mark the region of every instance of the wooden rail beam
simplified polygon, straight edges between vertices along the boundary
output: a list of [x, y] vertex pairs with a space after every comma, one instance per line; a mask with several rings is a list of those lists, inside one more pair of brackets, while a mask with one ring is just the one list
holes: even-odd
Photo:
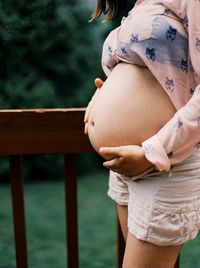
[[84, 124], [83, 120], [85, 111], [84, 107], [77, 109], [51, 109], [17, 110], [0, 110], [0, 155], [14, 155], [37, 154], [49, 154], [54, 153], [54, 154], [77, 153], [92, 152], [94, 151], [88, 139], [87, 135], [84, 134]]

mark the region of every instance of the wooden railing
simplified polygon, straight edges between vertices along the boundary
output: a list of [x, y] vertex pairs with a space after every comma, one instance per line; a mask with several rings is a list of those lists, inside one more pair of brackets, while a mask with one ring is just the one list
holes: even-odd
[[[77, 203], [77, 190], [76, 167], [75, 158], [76, 154], [94, 152], [87, 137], [83, 132], [84, 126], [83, 120], [85, 109], [80, 108], [78, 109], [45, 109], [23, 110], [0, 110], [0, 155], [8, 156], [10, 161], [11, 182], [12, 194], [13, 218], [15, 239], [16, 263], [16, 268], [28, 268], [28, 262], [26, 238], [26, 228], [24, 207], [23, 176], [22, 159], [23, 155], [44, 154], [63, 154], [65, 161], [64, 169], [65, 186], [66, 208], [67, 249], [67, 268], [79, 268], [78, 247], [78, 232]], [[117, 248], [118, 268], [122, 267], [123, 256], [125, 245], [122, 236], [118, 221], [117, 220], [118, 228], [118, 244]], [[179, 259], [174, 267], [179, 268]]]

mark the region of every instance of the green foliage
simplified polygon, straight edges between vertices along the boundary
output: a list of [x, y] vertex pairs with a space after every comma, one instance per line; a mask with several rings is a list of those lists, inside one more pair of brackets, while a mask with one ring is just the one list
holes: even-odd
[[[0, 3], [0, 92], [0, 102], [1, 108], [24, 108], [47, 107], [54, 107], [58, 106], [62, 107], [81, 106], [86, 105], [91, 95], [93, 79], [100, 71], [100, 30], [97, 29], [97, 24], [89, 24], [90, 11], [83, 8], [74, 1], [56, 0], [35, 0], [30, 3], [23, 0], [16, 1], [12, 0], [5, 0]], [[95, 44], [93, 42], [95, 36]]]
[[[102, 30], [98, 22], [88, 23], [91, 12], [86, 5], [73, 0], [33, 0], [30, 3], [24, 0], [5, 0], [0, 2], [0, 109], [37, 108], [74, 107], [86, 106], [94, 91], [93, 79], [101, 74], [101, 66], [100, 62], [102, 41], [101, 37]], [[52, 156], [45, 156], [43, 157], [29, 159], [26, 164], [25, 175], [34, 177], [38, 174], [44, 174], [47, 169], [46, 176], [53, 176], [58, 177], [60, 173], [61, 161], [59, 157], [56, 157], [52, 164]], [[8, 166], [4, 161], [0, 160], [0, 167], [1, 176], [7, 173]]]

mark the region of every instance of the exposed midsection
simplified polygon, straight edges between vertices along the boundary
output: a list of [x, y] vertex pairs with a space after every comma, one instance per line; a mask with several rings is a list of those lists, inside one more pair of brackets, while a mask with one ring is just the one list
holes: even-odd
[[90, 113], [88, 133], [91, 143], [96, 151], [103, 146], [115, 146], [135, 144], [139, 145], [144, 141], [156, 133], [173, 115], [176, 111], [171, 101], [168, 96], [147, 68], [143, 68], [124, 63], [119, 63], [114, 69], [104, 84], [102, 88], [97, 91]]

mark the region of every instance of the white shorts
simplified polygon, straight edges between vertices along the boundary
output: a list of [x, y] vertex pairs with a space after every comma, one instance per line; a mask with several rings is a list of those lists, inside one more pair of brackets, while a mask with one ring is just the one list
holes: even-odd
[[134, 180], [136, 177], [129, 177], [121, 175], [115, 172], [110, 171], [109, 186], [108, 195], [119, 204], [128, 206], [128, 227], [130, 232], [137, 238], [160, 246], [175, 245], [179, 245], [184, 243], [188, 240], [194, 239], [196, 236], [200, 227], [200, 149], [191, 156], [181, 163], [171, 167], [170, 172], [162, 172], [155, 170], [141, 176], [138, 180]]

